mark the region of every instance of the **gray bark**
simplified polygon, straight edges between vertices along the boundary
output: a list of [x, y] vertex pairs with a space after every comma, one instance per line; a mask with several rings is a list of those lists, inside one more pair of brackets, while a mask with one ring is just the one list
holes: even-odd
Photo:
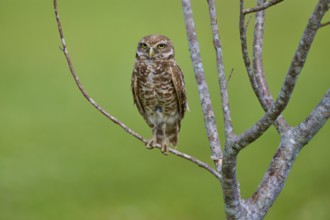
[[[300, 151], [329, 119], [330, 109], [329, 89], [319, 104], [298, 127], [290, 127], [281, 114], [289, 102], [298, 78], [305, 63], [310, 49], [317, 31], [328, 23], [321, 24], [322, 18], [329, 8], [329, 0], [319, 0], [309, 20], [290, 65], [278, 96], [274, 101], [267, 84], [263, 67], [263, 61], [262, 54], [265, 10], [283, 0], [272, 0], [268, 2], [264, 0], [257, 0], [256, 8], [244, 9], [244, 0], [240, 0], [240, 21], [239, 25], [243, 60], [253, 89], [262, 107], [265, 111], [265, 115], [251, 127], [241, 134], [235, 134], [231, 121], [227, 85], [224, 69], [222, 49], [216, 15], [215, 0], [208, 0], [210, 20], [213, 36], [213, 43], [216, 53], [220, 90], [225, 128], [225, 145], [223, 153], [221, 175], [220, 181], [223, 191], [227, 219], [263, 219], [283, 188], [285, 182], [297, 156]], [[236, 176], [236, 165], [239, 152], [260, 137], [273, 124], [277, 130], [281, 138], [278, 148], [257, 190], [250, 198], [242, 199], [240, 195], [240, 191]], [[196, 60], [194, 56], [199, 53], [199, 46], [195, 47], [197, 40], [190, 0], [182, 0], [188, 38], [193, 65], [196, 66]], [[254, 30], [253, 53], [252, 63], [249, 57], [246, 33], [248, 26], [245, 22], [245, 15], [256, 11], [256, 18]], [[198, 85], [205, 84], [205, 78], [197, 77]], [[195, 74], [203, 74], [203, 69], [195, 68]], [[201, 100], [206, 97], [200, 92]], [[197, 65], [201, 67], [201, 59]]]

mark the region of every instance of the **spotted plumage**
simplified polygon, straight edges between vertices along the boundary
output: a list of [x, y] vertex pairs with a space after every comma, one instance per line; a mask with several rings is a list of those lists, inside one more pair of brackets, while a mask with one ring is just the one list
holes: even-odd
[[174, 58], [174, 50], [173, 45], [170, 39], [162, 35], [150, 35], [141, 39], [137, 47], [135, 64], [132, 76], [131, 85], [134, 100], [139, 112], [144, 118], [147, 123], [152, 129], [153, 136], [146, 146], [150, 148], [155, 144], [160, 144], [163, 153], [168, 153], [168, 146], [170, 144], [176, 147], [178, 140], [178, 135], [180, 128], [180, 123], [184, 116], [187, 105], [183, 75]]

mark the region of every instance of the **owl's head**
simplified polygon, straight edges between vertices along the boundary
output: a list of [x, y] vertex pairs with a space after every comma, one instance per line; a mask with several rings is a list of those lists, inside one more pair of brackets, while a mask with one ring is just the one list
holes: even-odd
[[138, 44], [137, 50], [136, 53], [136, 57], [140, 59], [153, 60], [164, 60], [173, 59], [174, 57], [174, 50], [173, 45], [170, 39], [165, 36], [161, 35], [150, 35], [142, 38]]

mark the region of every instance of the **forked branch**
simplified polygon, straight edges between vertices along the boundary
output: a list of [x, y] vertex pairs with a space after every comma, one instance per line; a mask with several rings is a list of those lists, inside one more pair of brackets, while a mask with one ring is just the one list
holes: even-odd
[[[317, 5], [310, 19], [309, 20], [299, 44], [297, 49], [292, 60], [281, 89], [277, 99], [274, 103], [268, 110], [266, 113], [257, 123], [240, 135], [236, 142], [235, 149], [236, 153], [254, 141], [262, 135], [272, 124], [280, 115], [287, 105], [289, 101], [299, 75], [304, 65], [309, 51], [317, 31], [319, 29], [321, 21], [324, 15], [328, 9], [328, 0], [320, 0]], [[241, 0], [241, 9], [243, 4]]]
[[[240, 0], [240, 21], [239, 25], [240, 33], [241, 44], [243, 59], [250, 81], [252, 87], [259, 101], [265, 112], [272, 106], [274, 102], [267, 83], [263, 67], [263, 59], [262, 55], [263, 45], [264, 28], [265, 14], [265, 10], [258, 11], [255, 16], [256, 16], [255, 21], [254, 35], [253, 48], [253, 52], [252, 65], [249, 56], [247, 38], [246, 34], [249, 22], [245, 25], [244, 4], [244, 0]], [[283, 117], [280, 115], [274, 124], [279, 133], [283, 133], [287, 128], [287, 124]], [[257, 0], [257, 7], [264, 4], [265, 0]]]
[[323, 126], [330, 117], [330, 88], [320, 102], [310, 114], [299, 126], [289, 129], [281, 138], [281, 142], [272, 160], [268, 169], [265, 174], [261, 183], [255, 193], [247, 202], [248, 205], [253, 208], [251, 210], [258, 215], [261, 220], [264, 217], [280, 193], [297, 156], [300, 151], [314, 136]]

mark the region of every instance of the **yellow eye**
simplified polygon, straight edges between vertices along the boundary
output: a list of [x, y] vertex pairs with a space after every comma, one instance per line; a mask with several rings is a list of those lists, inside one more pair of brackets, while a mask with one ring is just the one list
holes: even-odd
[[146, 43], [141, 43], [140, 46], [144, 49], [146, 49], [148, 47]]
[[157, 45], [157, 48], [160, 49], [164, 49], [166, 46], [166, 44], [161, 43]]

